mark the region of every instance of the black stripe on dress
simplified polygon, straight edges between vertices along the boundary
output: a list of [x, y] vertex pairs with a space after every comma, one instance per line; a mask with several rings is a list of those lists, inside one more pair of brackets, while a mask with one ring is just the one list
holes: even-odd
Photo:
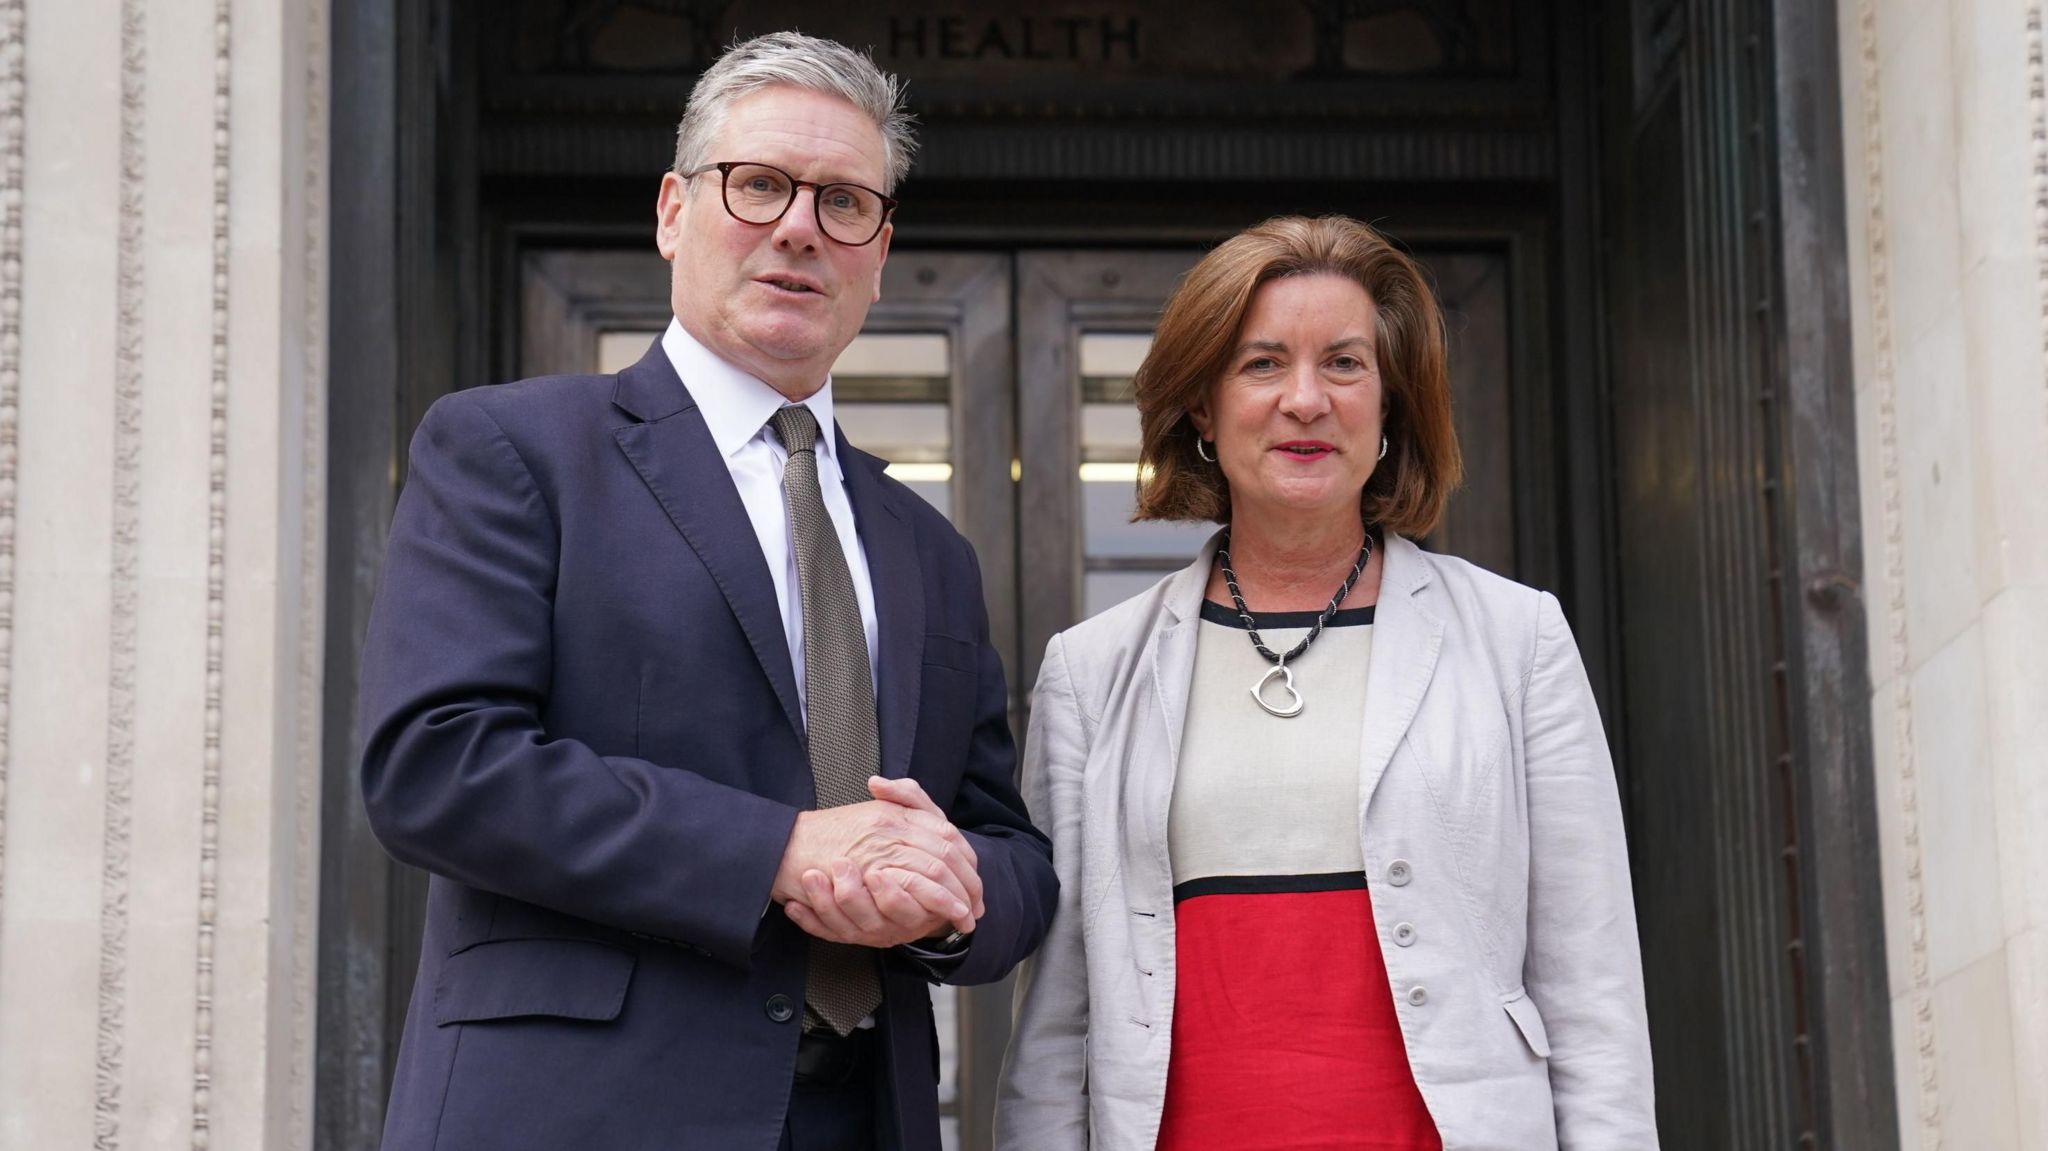
[[1192, 898], [1208, 895], [1283, 894], [1308, 893], [1363, 889], [1368, 886], [1364, 872], [1346, 872], [1302, 875], [1225, 875], [1196, 878], [1175, 885], [1173, 892], [1176, 904]]

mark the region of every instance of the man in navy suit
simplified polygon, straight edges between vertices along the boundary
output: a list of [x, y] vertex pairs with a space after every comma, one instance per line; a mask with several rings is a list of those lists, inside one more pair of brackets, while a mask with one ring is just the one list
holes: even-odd
[[394, 1151], [938, 1148], [936, 1041], [928, 985], [999, 980], [1041, 941], [1057, 893], [1047, 845], [1015, 792], [1003, 670], [991, 644], [974, 553], [944, 519], [836, 433], [828, 372], [878, 295], [894, 200], [913, 147], [898, 85], [862, 55], [827, 41], [779, 33], [734, 46], [696, 85], [657, 204], [657, 245], [672, 264], [673, 324], [641, 361], [615, 376], [556, 377], [452, 393], [433, 406], [417, 432], [362, 662], [363, 789], [373, 829], [395, 857], [432, 872], [424, 945], [391, 1097], [383, 1146]]

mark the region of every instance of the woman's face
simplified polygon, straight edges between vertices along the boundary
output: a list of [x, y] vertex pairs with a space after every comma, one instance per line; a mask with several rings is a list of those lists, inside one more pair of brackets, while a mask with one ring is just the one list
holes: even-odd
[[1376, 307], [1367, 292], [1352, 279], [1333, 275], [1310, 275], [1271, 280], [1255, 293], [1231, 360], [1207, 399], [1188, 413], [1204, 437], [1214, 441], [1213, 453], [1230, 486], [1233, 520], [1245, 515], [1284, 516], [1357, 515], [1362, 489], [1378, 462], [1385, 400], [1376, 355]]

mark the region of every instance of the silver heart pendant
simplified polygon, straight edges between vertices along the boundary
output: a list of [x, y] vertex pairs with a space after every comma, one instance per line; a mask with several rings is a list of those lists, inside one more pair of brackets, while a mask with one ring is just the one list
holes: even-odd
[[[1304, 699], [1294, 686], [1294, 676], [1291, 668], [1281, 664], [1273, 667], [1250, 689], [1250, 693], [1259, 706], [1273, 716], [1292, 719], [1303, 711]], [[1278, 707], [1267, 701], [1263, 694], [1266, 687], [1276, 676], [1281, 678], [1283, 688], [1291, 698], [1291, 703], [1284, 707]]]

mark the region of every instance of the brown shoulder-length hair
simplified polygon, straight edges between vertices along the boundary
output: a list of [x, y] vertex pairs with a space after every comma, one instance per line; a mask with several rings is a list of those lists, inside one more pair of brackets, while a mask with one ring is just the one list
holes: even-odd
[[1227, 240], [1190, 270], [1165, 305], [1150, 351], [1133, 379], [1141, 420], [1141, 468], [1135, 520], [1229, 521], [1229, 485], [1219, 468], [1197, 455], [1198, 433], [1187, 414], [1190, 407], [1206, 397], [1228, 369], [1252, 300], [1260, 286], [1284, 277], [1329, 274], [1357, 281], [1376, 305], [1376, 359], [1385, 398], [1388, 450], [1362, 490], [1362, 508], [1366, 521], [1411, 538], [1425, 536], [1437, 525], [1448, 497], [1462, 479], [1462, 465], [1451, 416], [1443, 324], [1437, 301], [1416, 264], [1373, 228], [1349, 217], [1286, 217], [1270, 219]]

